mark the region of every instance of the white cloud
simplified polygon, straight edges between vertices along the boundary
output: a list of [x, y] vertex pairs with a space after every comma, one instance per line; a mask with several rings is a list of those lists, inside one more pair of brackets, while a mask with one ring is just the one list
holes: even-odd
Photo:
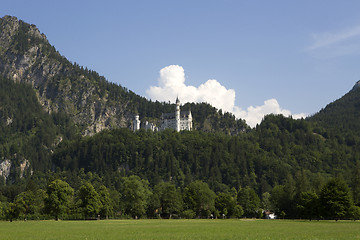
[[335, 33], [327, 33], [313, 34], [313, 38], [314, 42], [309, 48], [310, 49], [315, 49], [328, 46], [334, 44], [344, 41], [353, 37], [358, 36], [360, 35], [360, 26], [358, 26], [351, 29], [347, 29], [347, 30]]
[[[151, 86], [146, 92], [149, 97], [153, 100], [174, 102], [177, 96], [183, 102], [206, 102], [217, 108], [227, 112], [231, 112], [238, 118], [246, 119], [247, 124], [253, 127], [260, 123], [264, 116], [271, 113], [280, 114], [287, 116], [291, 115], [290, 110], [282, 109], [276, 99], [265, 100], [264, 105], [254, 107], [252, 106], [248, 107], [246, 111], [235, 105], [235, 90], [231, 89], [228, 89], [220, 84], [217, 80], [211, 79], [200, 85], [199, 87], [189, 86], [185, 84], [185, 75], [183, 67], [176, 65], [170, 65], [160, 70], [160, 76], [158, 80], [158, 86]], [[293, 115], [298, 118], [305, 117], [307, 114]]]
[[241, 109], [236, 107], [234, 108], [234, 112], [235, 116], [246, 120], [247, 124], [252, 127], [256, 127], [256, 124], [260, 123], [265, 115], [272, 114], [281, 114], [285, 116], [291, 116], [291, 114], [295, 120], [296, 119], [304, 118], [308, 115], [304, 113], [303, 113], [292, 115], [289, 110], [281, 108], [277, 100], [275, 99], [271, 99], [264, 101], [264, 104], [260, 106], [253, 107], [253, 106], [248, 107], [246, 111], [242, 110]]
[[313, 52], [316, 51], [323, 51], [322, 56], [338, 56], [359, 53], [360, 46], [359, 42], [360, 32], [360, 26], [354, 26], [354, 27], [343, 30], [336, 32], [332, 32], [316, 33], [312, 35], [312, 44], [305, 50]]

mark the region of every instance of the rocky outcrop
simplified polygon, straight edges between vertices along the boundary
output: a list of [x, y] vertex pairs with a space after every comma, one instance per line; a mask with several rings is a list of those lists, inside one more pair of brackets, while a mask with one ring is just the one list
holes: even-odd
[[5, 160], [0, 161], [0, 176], [4, 177], [5, 181], [9, 177], [10, 173], [11, 165], [11, 161], [9, 159], [5, 159]]
[[[10, 159], [6, 159], [0, 160], [0, 176], [4, 177], [5, 181], [9, 178], [11, 171], [11, 170], [14, 166], [16, 169], [16, 172], [20, 178], [23, 178], [26, 174], [27, 173], [31, 175], [33, 173], [30, 167], [30, 165], [31, 165], [29, 160], [22, 158], [18, 167], [16, 167], [14, 165]], [[14, 156], [15, 160], [17, 158], [16, 155]]]
[[[38, 30], [35, 25], [30, 25], [14, 17], [6, 16], [0, 19], [0, 74], [17, 82], [19, 82], [31, 84], [36, 91], [39, 101], [47, 112], [58, 111], [63, 111], [69, 115], [82, 129], [84, 135], [90, 135], [107, 128], [122, 127], [127, 127], [128, 123], [131, 119], [133, 115], [126, 113], [126, 102], [122, 102], [120, 98], [115, 101], [109, 101], [109, 95], [106, 86], [107, 82], [101, 77], [94, 72], [82, 68], [75, 64], [71, 63], [57, 52], [54, 47], [50, 45], [45, 35]], [[118, 86], [119, 91], [123, 91], [122, 87]]]
[[[24, 159], [20, 165], [19, 168], [20, 172], [19, 175], [20, 173], [20, 178], [23, 178], [25, 174], [25, 173], [30, 167], [30, 162], [26, 159]], [[31, 176], [32, 175], [32, 171], [30, 171]]]

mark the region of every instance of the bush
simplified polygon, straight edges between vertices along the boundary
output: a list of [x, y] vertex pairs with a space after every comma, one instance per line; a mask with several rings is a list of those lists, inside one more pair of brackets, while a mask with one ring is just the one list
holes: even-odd
[[183, 211], [181, 215], [182, 218], [191, 219], [193, 219], [194, 218], [196, 214], [193, 210], [189, 209], [184, 211]]
[[240, 218], [242, 217], [244, 213], [243, 209], [240, 205], [236, 205], [234, 208], [234, 215], [236, 218]]
[[360, 207], [358, 206], [351, 206], [348, 211], [348, 214], [351, 219], [355, 221], [355, 220], [359, 220], [360, 218]]

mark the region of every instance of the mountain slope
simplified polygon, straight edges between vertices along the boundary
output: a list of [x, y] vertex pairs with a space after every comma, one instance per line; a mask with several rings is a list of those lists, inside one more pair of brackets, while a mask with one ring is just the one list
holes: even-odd
[[34, 90], [27, 84], [19, 84], [0, 76], [0, 170], [1, 174], [6, 180], [9, 176], [13, 179], [33, 171], [46, 171], [51, 169], [51, 155], [57, 144], [63, 140], [72, 139], [78, 134], [77, 129], [74, 124], [66, 115], [54, 112], [50, 114], [46, 113], [39, 103]]
[[351, 91], [350, 91], [341, 98], [329, 104], [323, 109], [313, 116], [308, 119], [319, 126], [330, 130], [336, 134], [346, 135], [350, 135], [354, 137], [359, 138], [360, 134], [360, 94], [359, 81]]
[[[112, 86], [96, 73], [72, 64], [58, 53], [49, 43], [43, 33], [42, 35], [36, 27], [18, 20], [14, 17], [6, 16], [0, 19], [0, 71], [3, 76], [18, 82], [29, 83], [37, 90], [39, 100], [46, 110], [50, 112], [62, 110], [71, 116], [77, 124], [84, 126], [84, 133], [87, 134], [97, 132], [106, 127], [125, 127], [127, 118], [129, 118], [123, 110], [127, 102], [117, 98], [115, 102], [110, 100], [109, 94], [106, 88]], [[120, 87], [116, 87], [118, 94], [122, 94], [126, 91]]]
[[[69, 115], [81, 129], [83, 135], [90, 135], [105, 129], [124, 127], [129, 127], [134, 117], [135, 112], [139, 113], [141, 118], [158, 119], [162, 112], [173, 112], [174, 106], [170, 104], [149, 101], [122, 87], [107, 81], [104, 77], [100, 76], [95, 72], [71, 63], [51, 46], [45, 35], [40, 33], [36, 26], [28, 24], [12, 16], [6, 16], [0, 19], [0, 74], [17, 82], [30, 83], [36, 91], [39, 101], [47, 112], [63, 112]], [[248, 128], [243, 120], [237, 120], [230, 114], [224, 114], [206, 105], [192, 105], [192, 111], [199, 109], [206, 111], [194, 114], [195, 121], [203, 121], [194, 123], [195, 128], [200, 130], [221, 131], [235, 134]], [[198, 114], [206, 117], [197, 118]], [[203, 124], [206, 119], [209, 124]]]

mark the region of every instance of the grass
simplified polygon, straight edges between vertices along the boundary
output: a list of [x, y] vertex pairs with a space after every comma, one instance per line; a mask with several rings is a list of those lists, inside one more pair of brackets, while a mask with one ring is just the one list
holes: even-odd
[[360, 239], [360, 222], [346, 221], [311, 221], [273, 220], [237, 220], [232, 220], [113, 220], [91, 221], [32, 221], [0, 222], [0, 239], [4, 240], [21, 239], [31, 240], [50, 239], [80, 239], [84, 240], [103, 239], [328, 239]]

